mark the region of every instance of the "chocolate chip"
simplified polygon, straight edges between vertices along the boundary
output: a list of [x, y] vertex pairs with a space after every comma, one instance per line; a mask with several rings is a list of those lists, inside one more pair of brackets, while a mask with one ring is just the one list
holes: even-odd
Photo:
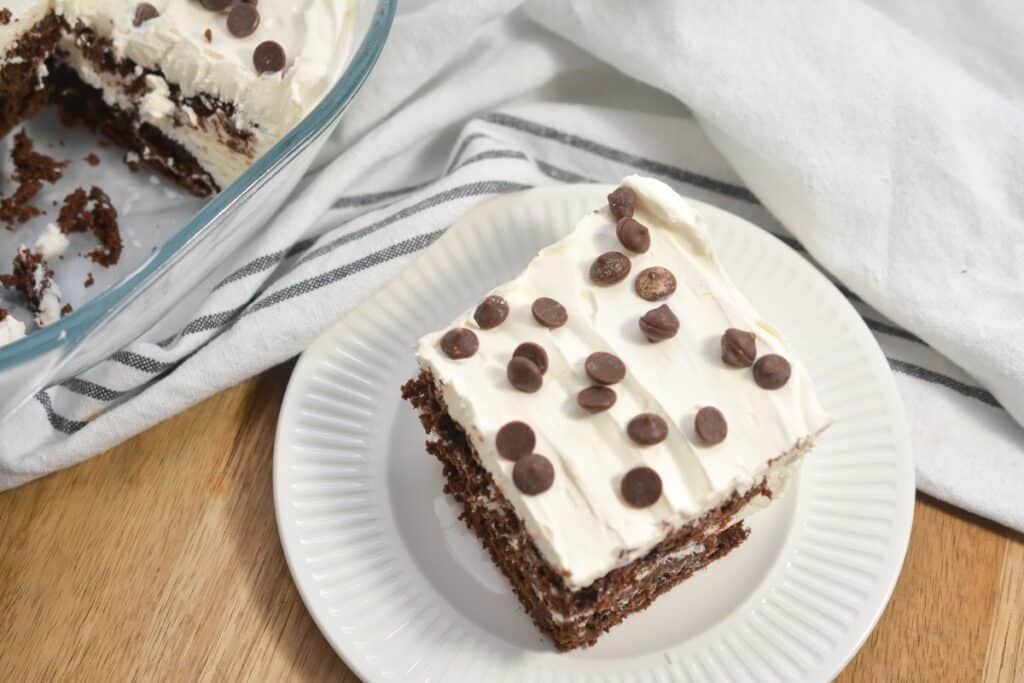
[[677, 334], [680, 324], [678, 319], [666, 303], [649, 311], [639, 319], [639, 327], [648, 340], [653, 343], [672, 338]]
[[507, 376], [509, 381], [513, 386], [521, 391], [529, 393], [533, 393], [537, 391], [541, 388], [543, 381], [543, 376], [538, 366], [529, 359], [520, 356], [511, 358], [507, 366]]
[[491, 329], [498, 326], [505, 321], [509, 313], [509, 306], [505, 299], [500, 296], [492, 295], [487, 297], [479, 304], [474, 313], [474, 318], [481, 329]]
[[592, 264], [590, 268], [590, 278], [596, 285], [607, 286], [620, 282], [629, 274], [631, 267], [630, 259], [622, 253], [612, 251], [600, 255]]
[[670, 296], [676, 289], [676, 280], [674, 276], [668, 269], [661, 267], [650, 267], [640, 272], [637, 276], [635, 282], [635, 290], [640, 297], [648, 301], [658, 301]]
[[758, 359], [753, 368], [754, 379], [759, 386], [765, 389], [772, 390], [778, 389], [786, 384], [791, 374], [791, 365], [785, 358], [776, 354], [768, 354]]
[[558, 302], [553, 299], [546, 297], [540, 297], [533, 302], [532, 309], [532, 313], [535, 319], [542, 325], [549, 328], [557, 328], [563, 326], [567, 321], [568, 316], [565, 308]]
[[470, 357], [474, 355], [478, 349], [479, 343], [475, 334], [470, 330], [463, 328], [455, 328], [447, 332], [441, 337], [440, 346], [443, 352], [449, 357], [453, 359], [461, 359]]
[[734, 328], [728, 328], [721, 337], [721, 356], [724, 363], [734, 367], [748, 367], [752, 365], [756, 357], [756, 346], [755, 337], [753, 333]]
[[627, 426], [627, 433], [633, 441], [642, 446], [650, 446], [661, 442], [667, 437], [668, 427], [664, 419], [657, 415], [650, 413], [642, 413], [631, 419]]
[[714, 445], [720, 443], [726, 438], [728, 431], [728, 427], [725, 419], [722, 413], [717, 409], [710, 406], [702, 407], [696, 414], [695, 419], [695, 430], [699, 438], [705, 443], [709, 445]]
[[496, 449], [502, 457], [514, 461], [532, 453], [536, 444], [536, 438], [533, 430], [526, 423], [519, 421], [513, 421], [502, 426], [498, 431], [495, 438]]
[[513, 357], [523, 357], [533, 362], [540, 371], [542, 375], [545, 374], [548, 368], [548, 357], [546, 352], [540, 345], [530, 342], [524, 342], [517, 347], [513, 353]]
[[623, 478], [621, 484], [621, 493], [624, 500], [632, 507], [643, 508], [651, 506], [660, 498], [662, 491], [662, 482], [657, 472], [645, 465], [631, 469]]
[[613, 216], [618, 220], [624, 217], [630, 217], [633, 215], [636, 201], [636, 192], [627, 186], [621, 186], [607, 196], [609, 208]]
[[261, 74], [279, 72], [285, 68], [286, 60], [285, 52], [282, 46], [278, 43], [274, 41], [263, 41], [254, 49], [253, 56], [253, 62], [257, 72]]
[[551, 463], [545, 456], [533, 453], [518, 459], [513, 469], [513, 480], [517, 488], [526, 495], [536, 495], [542, 493], [550, 488], [554, 479], [554, 469]]
[[209, 10], [218, 12], [226, 9], [231, 5], [234, 0], [200, 0], [203, 7]]
[[600, 384], [607, 385], [615, 384], [623, 379], [626, 373], [626, 366], [616, 355], [606, 352], [596, 352], [589, 355], [585, 361], [585, 370], [589, 377]]
[[149, 20], [159, 16], [159, 11], [150, 3], [143, 2], [138, 4], [136, 7], [133, 22], [133, 26], [137, 27]]
[[244, 3], [238, 3], [233, 6], [230, 11], [227, 20], [227, 26], [230, 33], [237, 38], [243, 38], [248, 36], [255, 32], [260, 23], [260, 14], [255, 5]]
[[589, 413], [596, 413], [601, 412], [610, 408], [616, 403], [617, 396], [614, 390], [605, 386], [592, 386], [579, 392], [577, 396], [577, 402], [580, 407]]
[[650, 246], [650, 234], [648, 228], [631, 217], [624, 217], [618, 221], [616, 228], [616, 233], [618, 238], [624, 247], [635, 253], [643, 253], [647, 252]]

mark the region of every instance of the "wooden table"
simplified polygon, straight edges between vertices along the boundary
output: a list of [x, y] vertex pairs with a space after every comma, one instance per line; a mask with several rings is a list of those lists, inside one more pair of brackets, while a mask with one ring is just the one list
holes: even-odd
[[[287, 364], [220, 394], [91, 461], [0, 495], [0, 666], [5, 680], [311, 680], [355, 680], [315, 627], [290, 579], [275, 528], [271, 481], [272, 447], [277, 414], [291, 367]], [[1024, 538], [922, 496], [918, 499], [910, 550], [895, 594], [876, 630], [839, 679], [843, 681], [1024, 681]]]

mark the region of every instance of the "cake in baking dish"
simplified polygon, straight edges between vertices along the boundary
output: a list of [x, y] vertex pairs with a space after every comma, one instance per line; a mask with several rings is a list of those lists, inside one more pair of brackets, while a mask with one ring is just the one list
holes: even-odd
[[566, 238], [540, 252], [519, 277], [493, 290], [477, 306], [418, 342], [419, 375], [403, 385], [403, 396], [413, 404], [429, 437], [428, 450], [442, 462], [446, 492], [463, 505], [462, 519], [483, 543], [535, 623], [562, 651], [589, 644], [630, 614], [649, 606], [659, 595], [740, 545], [749, 533], [742, 520], [780, 495], [829, 421], [818, 401], [811, 380], [785, 341], [734, 286], [713, 252], [704, 220], [691, 204], [658, 180], [632, 176], [608, 197], [608, 205], [586, 215]]
[[210, 195], [227, 185], [307, 114], [339, 78], [350, 56], [353, 18], [359, 0], [300, 0], [264, 2], [245, 0], [0, 0], [0, 137], [38, 111], [46, 102], [55, 101], [66, 119], [82, 121], [128, 149], [128, 162], [150, 165], [198, 196]]

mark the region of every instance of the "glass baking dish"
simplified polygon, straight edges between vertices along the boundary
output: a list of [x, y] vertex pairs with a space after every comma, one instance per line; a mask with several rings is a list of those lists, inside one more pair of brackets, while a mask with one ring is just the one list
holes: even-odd
[[[294, 189], [342, 118], [343, 113], [379, 58], [393, 20], [398, 0], [364, 0], [357, 6], [352, 39], [357, 47], [344, 73], [315, 109], [228, 187], [207, 202], [178, 230], [171, 229], [167, 239], [140, 257], [141, 261], [107, 289], [76, 308], [70, 315], [0, 349], [0, 420], [40, 390], [81, 373], [138, 338], [199, 291], [212, 289], [211, 275], [235, 251], [261, 229]], [[178, 198], [174, 210], [195, 210], [195, 202], [164, 188], [165, 195]], [[59, 147], [68, 148], [62, 139]], [[173, 209], [165, 215], [174, 217]]]

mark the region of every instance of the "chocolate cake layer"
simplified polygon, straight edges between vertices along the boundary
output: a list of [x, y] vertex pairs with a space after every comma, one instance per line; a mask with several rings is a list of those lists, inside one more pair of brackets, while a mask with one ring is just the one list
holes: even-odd
[[12, 128], [37, 113], [50, 97], [45, 81], [41, 76], [40, 67], [54, 50], [61, 34], [61, 22], [51, 13], [26, 32], [6, 54], [0, 68], [0, 137], [5, 136]]
[[69, 126], [79, 122], [104, 135], [119, 145], [138, 154], [140, 160], [197, 196], [208, 196], [220, 190], [212, 177], [183, 146], [169, 138], [152, 125], [142, 123], [132, 114], [104, 103], [101, 92], [82, 81], [74, 70], [62, 65], [57, 65], [51, 77], [51, 89], [63, 121]]
[[772, 496], [764, 481], [742, 495], [734, 496], [715, 510], [673, 532], [646, 555], [610, 572], [582, 590], [571, 591], [562, 576], [542, 557], [516, 513], [477, 458], [461, 427], [450, 418], [431, 378], [426, 372], [402, 386], [402, 394], [419, 412], [425, 431], [437, 438], [427, 444], [428, 451], [440, 460], [444, 467], [445, 491], [463, 505], [462, 520], [482, 540], [492, 559], [509, 580], [522, 606], [541, 630], [563, 651], [595, 643], [598, 637], [632, 613], [645, 609], [659, 596], [700, 569], [722, 557], [745, 540], [749, 532], [740, 523], [730, 524], [733, 517], [756, 495]]

